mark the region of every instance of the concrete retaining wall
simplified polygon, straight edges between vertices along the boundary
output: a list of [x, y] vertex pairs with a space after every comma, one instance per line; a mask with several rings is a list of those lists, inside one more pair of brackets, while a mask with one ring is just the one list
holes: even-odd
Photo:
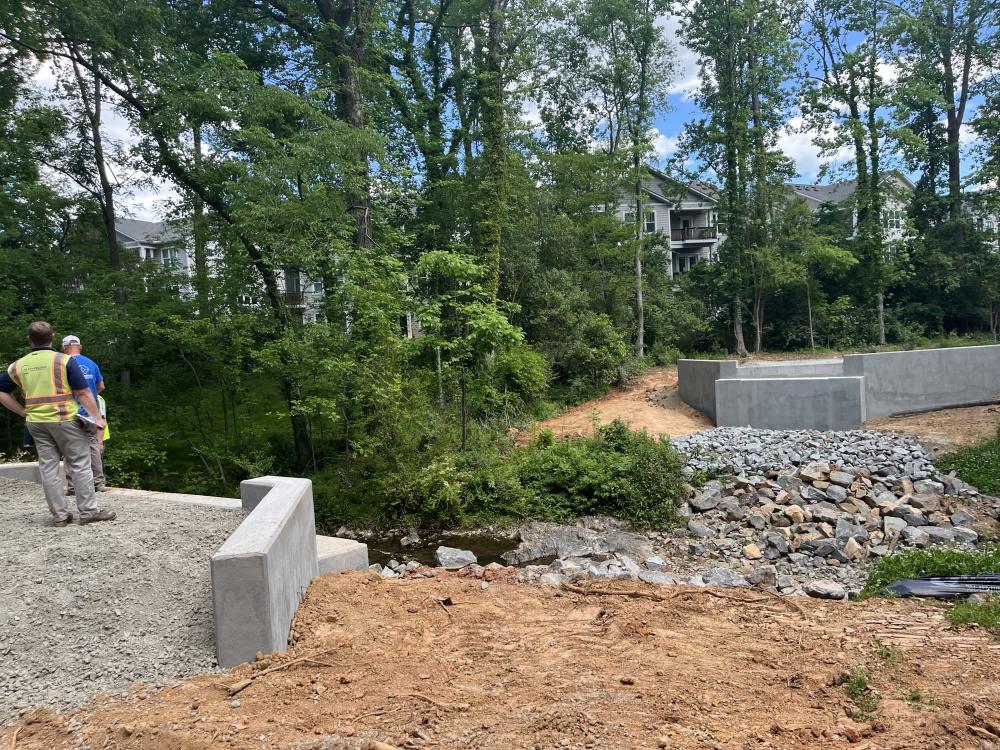
[[0, 477], [32, 482], [40, 484], [41, 480], [37, 462], [25, 462], [21, 463], [14, 463], [0, 464]]
[[217, 649], [219, 666], [228, 667], [253, 659], [257, 652], [285, 652], [291, 621], [310, 582], [318, 573], [312, 487], [310, 480], [284, 477], [262, 477], [240, 483], [244, 507], [252, 507], [250, 514], [211, 559]]
[[716, 424], [720, 426], [750, 426], [763, 429], [798, 429], [843, 430], [857, 429], [865, 421], [864, 377], [818, 377], [812, 378], [737, 379], [720, 379], [715, 382], [718, 413]]
[[865, 379], [865, 394], [868, 419], [873, 419], [906, 412], [935, 409], [987, 401], [1000, 400], [1000, 345], [849, 355], [844, 356], [844, 370], [846, 375], [863, 375]]
[[680, 359], [678, 363], [678, 387], [681, 400], [715, 420], [716, 416], [716, 397], [715, 382], [721, 378], [736, 378], [737, 364], [735, 360], [700, 360]]
[[843, 359], [832, 359], [783, 361], [759, 361], [738, 366], [735, 377], [744, 378], [798, 378], [821, 377], [837, 377], [845, 375]]

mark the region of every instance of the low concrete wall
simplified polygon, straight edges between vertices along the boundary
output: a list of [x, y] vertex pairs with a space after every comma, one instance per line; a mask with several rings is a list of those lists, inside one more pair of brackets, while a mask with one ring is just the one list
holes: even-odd
[[913, 411], [929, 410], [987, 401], [1000, 400], [1000, 345], [921, 350], [853, 355], [844, 355], [844, 374], [864, 376], [867, 416], [872, 419]]
[[40, 484], [41, 480], [37, 462], [26, 462], [22, 463], [14, 463], [0, 464], [0, 477], [32, 482]]
[[716, 417], [716, 397], [715, 382], [721, 378], [736, 378], [737, 366], [736, 360], [702, 360], [680, 359], [678, 363], [678, 392], [681, 400], [710, 417], [714, 421]]
[[318, 574], [315, 525], [311, 481], [304, 479], [268, 476], [241, 482], [241, 495], [244, 507], [252, 507], [250, 514], [211, 559], [217, 649], [219, 666], [228, 667], [253, 659], [257, 652], [285, 652], [291, 622], [310, 581]]
[[847, 430], [859, 428], [865, 420], [864, 377], [818, 377], [813, 378], [735, 379], [719, 379], [715, 384], [718, 409], [717, 426], [750, 426], [763, 429], [794, 429]]
[[796, 378], [819, 377], [837, 377], [845, 375], [843, 359], [836, 359], [797, 360], [791, 361], [758, 361], [738, 366], [735, 377], [744, 378]]

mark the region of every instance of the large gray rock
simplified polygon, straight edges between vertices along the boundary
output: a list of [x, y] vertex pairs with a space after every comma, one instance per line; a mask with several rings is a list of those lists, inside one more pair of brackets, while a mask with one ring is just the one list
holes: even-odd
[[955, 542], [955, 535], [952, 529], [933, 526], [921, 526], [917, 529], [927, 534], [930, 539], [931, 543], [938, 544], [947, 544]]
[[968, 527], [976, 520], [974, 515], [967, 510], [963, 509], [959, 509], [952, 514], [950, 518], [952, 524], [957, 527]]
[[842, 518], [837, 521], [837, 528], [833, 535], [840, 541], [846, 541], [850, 538], [860, 542], [868, 542], [868, 529], [856, 523], [852, 523], [845, 518]]
[[746, 577], [740, 574], [723, 567], [717, 567], [706, 571], [703, 575], [704, 584], [724, 587], [750, 588], [750, 583]]
[[829, 473], [829, 480], [832, 484], [847, 488], [852, 484], [855, 478], [853, 474], [848, 473], [844, 471], [836, 470]]
[[970, 528], [964, 527], [955, 527], [951, 529], [956, 541], [975, 544], [978, 540], [979, 536], [977, 532]]
[[914, 546], [921, 547], [927, 547], [930, 543], [930, 536], [919, 528], [907, 526], [902, 533], [902, 538]]
[[468, 565], [477, 563], [477, 558], [473, 552], [445, 546], [441, 545], [435, 550], [435, 557], [439, 566], [449, 569], [459, 569]]
[[806, 594], [812, 597], [824, 599], [840, 600], [844, 600], [848, 598], [848, 591], [843, 585], [834, 581], [827, 579], [808, 581], [803, 588]]
[[662, 585], [672, 585], [680, 582], [675, 576], [667, 572], [650, 570], [639, 571], [638, 579], [647, 583]]
[[717, 507], [722, 500], [721, 494], [716, 492], [706, 492], [702, 491], [697, 493], [688, 500], [690, 506], [695, 510], [701, 512], [705, 512]]
[[652, 553], [652, 545], [646, 536], [621, 529], [620, 525], [609, 521], [604, 524], [595, 523], [595, 519], [581, 519], [577, 525], [568, 526], [550, 523], [537, 522], [528, 524], [519, 529], [521, 542], [518, 548], [502, 555], [503, 561], [509, 565], [520, 565], [545, 557], [589, 557], [602, 554], [624, 554], [636, 559], [644, 559]]
[[693, 519], [688, 522], [687, 527], [691, 533], [700, 538], [712, 538], [716, 536], [715, 531], [705, 524], [699, 521]]
[[828, 499], [837, 503], [846, 501], [848, 497], [848, 491], [843, 487], [836, 484], [831, 484], [826, 490], [826, 495]]
[[901, 534], [908, 525], [904, 519], [893, 517], [886, 517], [882, 519], [883, 529], [886, 535], [893, 534]]

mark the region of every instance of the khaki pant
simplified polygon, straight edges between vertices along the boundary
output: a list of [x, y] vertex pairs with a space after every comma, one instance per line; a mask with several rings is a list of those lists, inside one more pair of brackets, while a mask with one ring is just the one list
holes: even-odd
[[86, 431], [78, 420], [61, 422], [28, 422], [27, 427], [36, 445], [39, 469], [47, 503], [52, 514], [57, 521], [64, 520], [68, 515], [59, 469], [60, 457], [65, 460], [67, 470], [73, 478], [77, 507], [82, 520], [98, 511], [91, 465], [90, 443]]
[[[90, 458], [95, 490], [104, 492], [106, 488], [106, 481], [103, 468], [103, 463], [97, 429], [94, 425], [84, 422], [80, 422], [88, 436], [90, 448]], [[67, 494], [75, 494], [74, 481], [70, 467], [65, 465]]]

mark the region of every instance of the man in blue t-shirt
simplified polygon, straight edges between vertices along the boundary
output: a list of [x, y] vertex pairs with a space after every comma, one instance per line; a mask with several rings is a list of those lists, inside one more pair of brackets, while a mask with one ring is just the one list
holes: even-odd
[[[82, 345], [78, 336], [68, 334], [61, 341], [63, 353], [72, 357], [77, 363], [95, 400], [105, 387], [103, 376], [97, 363], [82, 354]], [[77, 415], [88, 434], [91, 450], [91, 461], [96, 492], [106, 491], [106, 484], [103, 467], [103, 430], [95, 427], [93, 418], [81, 404]], [[66, 494], [73, 494], [72, 476], [67, 475], [67, 485]]]

